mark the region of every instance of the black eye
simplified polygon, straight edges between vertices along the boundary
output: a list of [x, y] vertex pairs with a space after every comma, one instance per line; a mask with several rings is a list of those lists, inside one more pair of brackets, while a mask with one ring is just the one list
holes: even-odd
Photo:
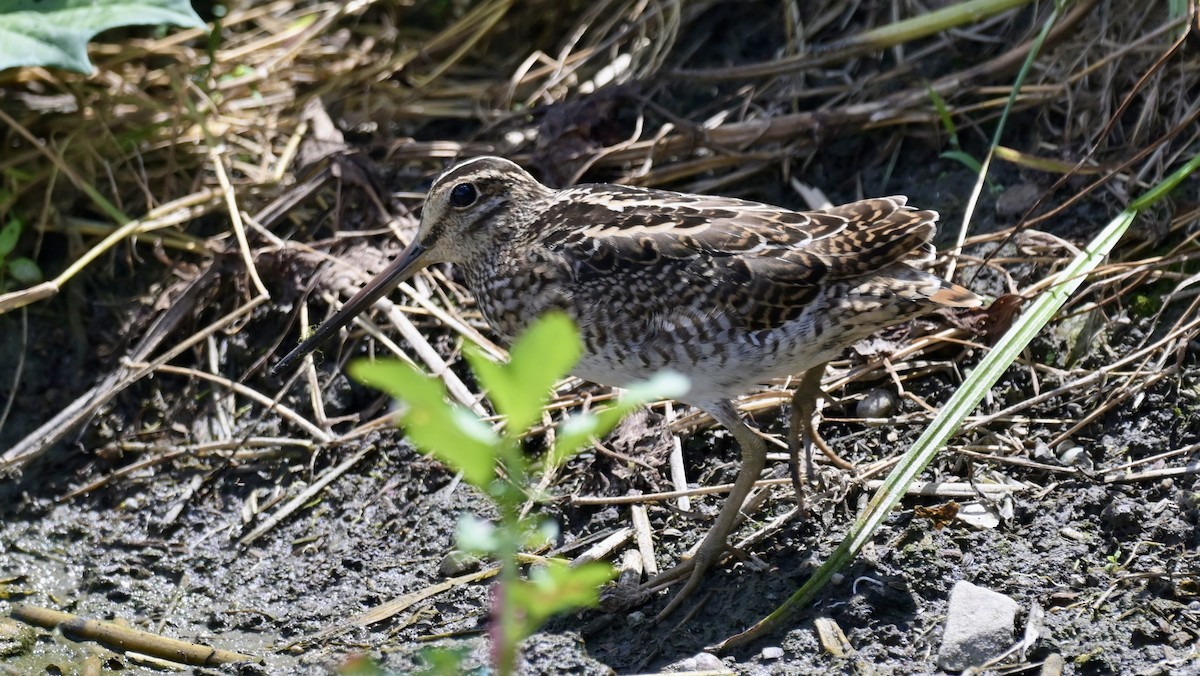
[[478, 194], [477, 190], [472, 184], [466, 183], [462, 183], [453, 187], [450, 193], [450, 201], [453, 206], [461, 208], [469, 206], [477, 200]]

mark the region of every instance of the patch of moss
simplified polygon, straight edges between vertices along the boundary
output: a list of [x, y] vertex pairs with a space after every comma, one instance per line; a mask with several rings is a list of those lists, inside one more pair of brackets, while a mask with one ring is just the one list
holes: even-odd
[[1162, 301], [1161, 297], [1142, 294], [1136, 294], [1133, 298], [1130, 310], [1135, 317], [1142, 318], [1153, 316], [1161, 310], [1162, 306]]

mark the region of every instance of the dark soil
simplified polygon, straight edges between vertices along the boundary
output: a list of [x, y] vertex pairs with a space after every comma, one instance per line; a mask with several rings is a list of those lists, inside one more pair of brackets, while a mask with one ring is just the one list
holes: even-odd
[[[290, 424], [269, 412], [239, 413], [232, 431], [211, 406], [211, 385], [165, 374], [129, 388], [38, 461], [0, 483], [0, 614], [21, 601], [262, 657], [262, 664], [195, 669], [203, 673], [327, 673], [364, 654], [388, 672], [412, 672], [427, 646], [465, 647], [472, 669], [486, 663], [487, 582], [453, 586], [382, 622], [327, 635], [371, 608], [438, 584], [460, 513], [490, 514], [484, 501], [443, 467], [416, 452], [397, 430], [383, 429], [349, 444], [305, 450], [285, 447], [245, 449], [237, 455], [191, 451], [126, 471], [152, 455], [117, 448], [116, 443], [143, 440], [163, 443], [278, 435]], [[1045, 610], [1044, 625], [1034, 647], [1004, 663], [1011, 672], [1037, 673], [1041, 661], [1058, 654], [1073, 674], [1200, 674], [1200, 482], [1195, 471], [1145, 480], [1106, 482], [1107, 468], [1200, 443], [1200, 346], [1194, 341], [1177, 358], [1178, 370], [1084, 426], [1061, 448], [1045, 444], [1108, 399], [1114, 379], [963, 434], [925, 474], [932, 480], [1020, 483], [998, 528], [974, 529], [957, 522], [940, 529], [913, 515], [913, 507], [944, 504], [941, 498], [909, 498], [839, 580], [776, 634], [719, 658], [729, 671], [751, 674], [934, 674], [950, 588], [962, 579], [1004, 594], [1021, 604], [1016, 637], [1035, 606]], [[662, 671], [741, 631], [777, 608], [832, 551], [870, 494], [852, 487], [813, 501], [813, 516], [798, 520], [708, 575], [704, 589], [662, 625], [650, 622], [667, 595], [625, 614], [588, 610], [556, 618], [523, 645], [523, 674], [621, 674]], [[0, 452], [13, 445], [109, 372], [153, 311], [141, 303], [169, 276], [150, 263], [144, 271], [88, 282], [114, 300], [102, 308], [67, 295], [0, 318], [0, 388], [9, 388], [20, 358], [23, 370], [11, 412], [0, 432]], [[958, 227], [974, 175], [920, 140], [906, 139], [893, 167], [877, 152], [895, 140], [879, 133], [827, 143], [809, 162], [803, 179], [824, 189], [834, 201], [901, 192], [943, 214], [943, 240]], [[670, 489], [664, 458], [665, 421], [651, 413], [621, 449], [661, 469], [659, 475], [593, 450], [572, 459], [542, 510], [562, 525], [561, 548], [630, 524], [628, 507], [572, 507], [568, 497]], [[1066, 330], [1047, 331], [1027, 351], [1032, 362], [1053, 368], [1013, 367], [980, 410], [992, 413], [1081, 377], [1171, 325], [1187, 303], [1177, 301], [1157, 317], [1114, 302], [1101, 311], [1098, 338], [1067, 368], [1072, 339]], [[855, 397], [872, 387], [895, 388], [883, 373], [878, 381], [853, 385], [826, 412], [825, 437], [849, 459], [861, 464], [896, 455], [920, 435], [919, 421], [871, 426], [852, 421]], [[0, 660], [0, 672], [78, 673], [89, 656], [98, 656], [104, 674], [157, 672], [134, 658], [38, 629], [33, 647]], [[280, 302], [228, 335], [224, 375], [237, 381], [288, 330], [290, 303]], [[706, 429], [684, 438], [689, 481], [703, 486], [733, 480], [739, 458], [726, 433]], [[659, 503], [649, 505], [660, 567], [670, 567], [708, 526]], [[340, 361], [329, 356], [320, 374], [331, 415], [376, 413], [381, 399], [339, 375]], [[1016, 219], [995, 209], [1006, 193], [1043, 180], [1000, 165], [971, 232], [997, 232]], [[1079, 245], [1120, 209], [1096, 195], [1044, 228]], [[237, 543], [269, 514], [338, 464], [366, 449], [361, 460], [249, 546]], [[737, 189], [746, 196], [801, 207], [780, 173], [764, 173]], [[911, 392], [931, 405], [944, 403], [960, 378], [940, 371], [907, 384]], [[846, 635], [853, 652], [835, 657], [818, 641], [814, 619], [831, 618]], [[793, 508], [791, 488], [779, 488], [741, 534]], [[1050, 270], [1033, 259], [1003, 265], [1021, 287], [1034, 283]], [[266, 282], [288, 299], [300, 293], [282, 264]], [[1194, 451], [1139, 467], [1138, 471], [1196, 466]], [[1044, 130], [1032, 119], [1016, 118], [1012, 134], [1033, 144]], [[721, 496], [693, 498], [693, 511], [710, 518], [721, 505]], [[979, 293], [1004, 292], [998, 277], [981, 274], [970, 282]], [[449, 357], [456, 344], [429, 321], [433, 345]], [[896, 415], [922, 421], [918, 404], [902, 398]], [[779, 415], [762, 415], [754, 422], [777, 433], [787, 424]], [[1069, 466], [1060, 460], [1069, 445], [1081, 448], [1084, 460]], [[394, 188], [419, 192], [426, 177], [407, 177]], [[296, 386], [286, 402], [306, 411], [306, 391]], [[960, 369], [978, 363], [979, 352], [964, 352]], [[1180, 202], [1200, 198], [1193, 181]], [[769, 470], [786, 477], [785, 461]], [[262, 370], [246, 376], [261, 386]]]

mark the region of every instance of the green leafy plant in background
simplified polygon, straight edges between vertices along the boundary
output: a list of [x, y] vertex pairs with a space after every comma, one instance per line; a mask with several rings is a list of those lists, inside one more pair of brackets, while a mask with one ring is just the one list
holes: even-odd
[[[490, 631], [494, 668], [499, 675], [510, 674], [515, 670], [518, 644], [554, 613], [597, 605], [599, 587], [612, 578], [613, 570], [608, 563], [588, 563], [575, 567], [556, 559], [533, 568], [526, 579], [521, 579], [517, 556], [520, 549], [541, 544], [554, 535], [552, 524], [521, 515], [532, 481], [520, 442], [540, 419], [554, 384], [568, 373], [582, 355], [582, 346], [575, 323], [563, 313], [551, 313], [535, 322], [512, 346], [509, 363], [499, 364], [471, 345], [464, 351], [472, 369], [505, 423], [500, 432], [466, 408], [450, 403], [442, 381], [427, 376], [411, 365], [397, 360], [352, 362], [348, 372], [360, 382], [387, 392], [405, 405], [398, 421], [417, 448], [451, 467], [491, 500], [500, 516], [496, 524], [471, 516], [463, 516], [456, 530], [459, 549], [496, 558], [500, 564], [498, 582], [493, 586]], [[687, 380], [676, 374], [664, 373], [626, 392], [615, 405], [597, 411], [575, 415], [558, 426], [553, 447], [547, 452], [544, 470], [554, 469], [594, 438], [608, 433], [624, 415], [649, 401], [684, 394]]]
[[25, 286], [38, 283], [42, 280], [42, 273], [36, 262], [27, 257], [12, 255], [19, 241], [23, 228], [22, 222], [15, 217], [11, 217], [5, 225], [0, 228], [0, 291], [4, 291], [14, 287]]
[[142, 25], [171, 25], [185, 27], [203, 27], [204, 23], [186, 0], [0, 0], [0, 70], [24, 66], [49, 66], [90, 74], [94, 68], [87, 56], [86, 43], [99, 32], [118, 27]]
[[936, 91], [931, 86], [928, 91], [940, 121], [948, 136], [948, 140], [951, 150], [945, 151], [939, 155], [940, 158], [953, 160], [958, 162], [966, 167], [975, 174], [979, 174], [982, 170], [982, 163], [977, 159], [962, 149], [957, 133], [957, 129], [943, 97]]

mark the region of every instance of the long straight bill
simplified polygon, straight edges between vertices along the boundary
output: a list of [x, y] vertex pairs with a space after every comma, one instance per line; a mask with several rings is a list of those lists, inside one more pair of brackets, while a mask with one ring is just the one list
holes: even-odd
[[421, 267], [421, 259], [426, 250], [415, 240], [386, 268], [369, 282], [340, 308], [334, 316], [317, 327], [313, 334], [292, 350], [271, 369], [272, 376], [278, 376], [300, 359], [319, 347], [342, 328], [350, 323], [355, 317], [412, 275]]

